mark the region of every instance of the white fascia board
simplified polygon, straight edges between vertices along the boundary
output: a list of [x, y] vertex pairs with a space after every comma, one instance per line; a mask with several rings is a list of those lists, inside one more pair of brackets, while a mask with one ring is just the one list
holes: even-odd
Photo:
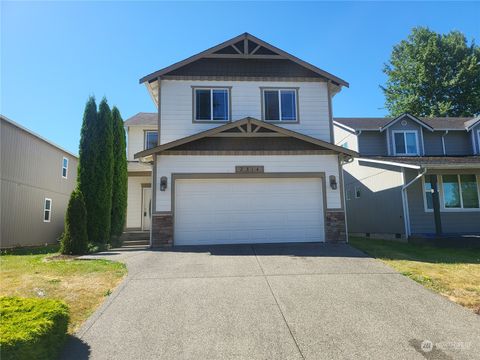
[[364, 161], [368, 162], [381, 164], [395, 166], [405, 168], [417, 169], [417, 170], [421, 168], [421, 166], [408, 164], [396, 162], [386, 161], [382, 160], [378, 160], [366, 158], [359, 158], [356, 160], [360, 161]]

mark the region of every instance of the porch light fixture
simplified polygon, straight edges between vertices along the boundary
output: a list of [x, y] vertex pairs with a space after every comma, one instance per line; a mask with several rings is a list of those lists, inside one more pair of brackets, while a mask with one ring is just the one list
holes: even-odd
[[337, 183], [336, 179], [334, 175], [331, 175], [329, 176], [330, 186], [332, 190], [336, 190], [337, 188]]
[[162, 176], [160, 180], [160, 191], [165, 191], [167, 187], [167, 178], [166, 176]]

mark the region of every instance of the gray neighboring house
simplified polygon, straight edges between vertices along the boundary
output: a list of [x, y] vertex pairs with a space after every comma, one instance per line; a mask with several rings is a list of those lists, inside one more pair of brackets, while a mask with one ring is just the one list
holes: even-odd
[[78, 157], [9, 119], [4, 116], [0, 115], [0, 176], [1, 180], [0, 191], [1, 202], [0, 215], [0, 248], [10, 248], [20, 246], [31, 246], [55, 243], [62, 232], [64, 227], [64, 217], [70, 195], [76, 184]]
[[418, 118], [408, 113], [395, 118], [334, 118], [335, 144], [360, 152], [360, 156], [344, 166], [344, 174], [348, 231], [352, 234], [389, 238], [403, 238], [441, 234], [480, 234], [480, 117], [472, 118]]

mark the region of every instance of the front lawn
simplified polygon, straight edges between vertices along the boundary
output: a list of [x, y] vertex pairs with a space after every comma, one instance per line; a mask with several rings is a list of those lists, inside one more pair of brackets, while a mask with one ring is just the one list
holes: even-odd
[[378, 258], [398, 271], [426, 287], [443, 295], [451, 300], [480, 314], [480, 249], [439, 248], [427, 245], [404, 243], [393, 241], [351, 237], [349, 241], [351, 245], [363, 251], [373, 257]]
[[58, 247], [46, 247], [35, 249], [21, 249], [8, 254], [1, 254], [0, 259], [1, 276], [0, 281], [0, 296], [11, 296], [49, 298], [62, 300], [69, 305], [70, 313], [70, 321], [68, 329], [69, 333], [75, 332], [79, 326], [102, 302], [120, 282], [127, 272], [124, 264], [105, 260], [79, 260], [61, 257], [50, 259], [49, 258], [58, 254]]

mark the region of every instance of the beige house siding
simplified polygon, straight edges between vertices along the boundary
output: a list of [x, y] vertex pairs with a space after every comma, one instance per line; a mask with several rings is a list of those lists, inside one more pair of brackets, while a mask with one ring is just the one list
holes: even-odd
[[231, 110], [232, 121], [238, 120], [247, 117], [262, 119], [262, 101], [261, 88], [298, 88], [298, 114], [299, 122], [294, 124], [280, 123], [275, 124], [290, 130], [296, 131], [309, 136], [330, 142], [330, 127], [328, 94], [326, 82], [287, 82], [265, 81], [198, 81], [162, 80], [161, 96], [161, 139], [159, 143], [163, 144], [219, 126], [219, 123], [193, 123], [193, 94], [192, 87], [223, 87], [230, 88], [231, 94]]
[[153, 130], [153, 131], [157, 130], [157, 127], [151, 126], [131, 126], [127, 128], [127, 161], [134, 161], [134, 154], [144, 150], [145, 131], [149, 130]]
[[[64, 216], [69, 197], [75, 186], [77, 174], [78, 161], [76, 157], [22, 128], [2, 118], [0, 122], [1, 156], [0, 170], [1, 186], [1, 224], [0, 243], [2, 248], [21, 246], [41, 245], [48, 243], [55, 243], [63, 230]], [[52, 199], [51, 222], [43, 222], [44, 198]], [[62, 177], [62, 167], [63, 157], [69, 158], [67, 179]]]

